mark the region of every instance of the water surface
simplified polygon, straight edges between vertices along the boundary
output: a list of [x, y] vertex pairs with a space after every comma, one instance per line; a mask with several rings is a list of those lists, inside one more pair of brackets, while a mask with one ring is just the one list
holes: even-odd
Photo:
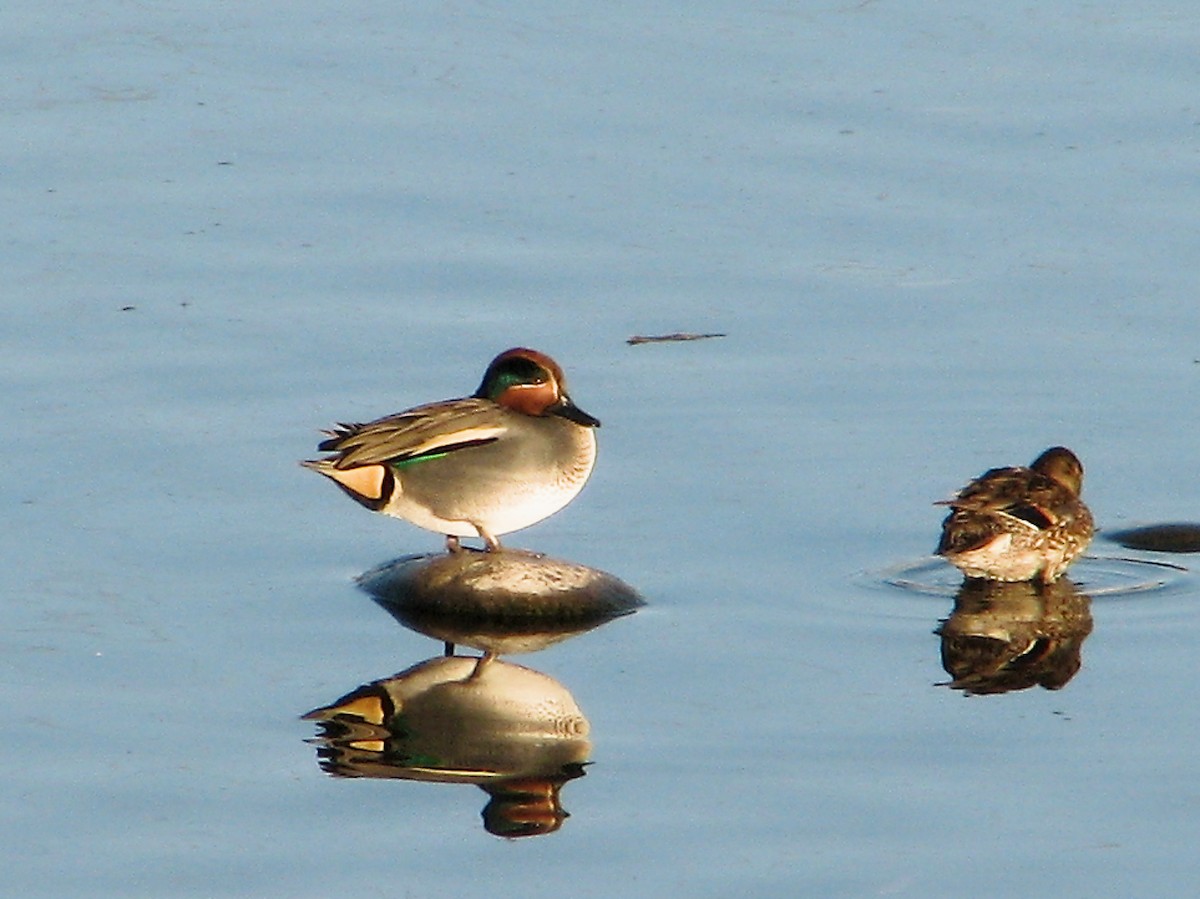
[[[1064, 686], [971, 697], [946, 686], [936, 634], [954, 599], [889, 585], [883, 573], [921, 561], [936, 542], [940, 500], [987, 467], [1027, 462], [1052, 443], [1072, 446], [1088, 467], [1084, 493], [1102, 528], [1196, 519], [1197, 278], [1194, 262], [1199, 12], [1177, 0], [1117, 9], [1061, 0], [1018, 11], [960, 3], [743, 5], [715, 0], [679, 10], [630, 5], [429, 3], [210, 9], [202, 4], [12, 5], [5, 13], [0, 149], [6, 295], [0, 306], [9, 534], [3, 545], [3, 848], [8, 888], [21, 896], [315, 896], [366, 888], [418, 896], [485, 890], [497, 895], [953, 895], [1188, 895], [1198, 891], [1198, 720], [1188, 692], [1199, 633], [1193, 555], [1136, 554], [1099, 540], [1092, 552], [1187, 568], [1162, 589], [1093, 595], [1080, 669]], [[300, 714], [439, 654], [438, 642], [402, 629], [353, 584], [355, 576], [398, 555], [437, 550], [441, 538], [364, 512], [294, 462], [311, 454], [319, 429], [469, 392], [496, 351], [517, 343], [539, 347], [564, 364], [575, 400], [603, 421], [597, 472], [572, 506], [509, 542], [614, 573], [650, 602], [640, 613], [516, 661], [563, 685], [590, 723], [591, 765], [561, 790], [567, 817], [553, 834], [508, 841], [486, 831], [475, 785], [328, 777]], [[629, 335], [724, 331], [721, 340], [627, 346]]]

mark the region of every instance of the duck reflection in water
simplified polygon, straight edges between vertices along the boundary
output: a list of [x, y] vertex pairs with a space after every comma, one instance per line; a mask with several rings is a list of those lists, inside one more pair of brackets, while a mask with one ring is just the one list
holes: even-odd
[[[635, 611], [644, 603], [636, 591], [613, 576], [589, 567], [507, 548], [483, 552], [462, 549], [453, 553], [403, 557], [361, 575], [358, 585], [404, 626], [445, 643], [447, 656], [421, 662], [396, 675], [365, 685], [303, 717], [321, 723], [322, 731], [315, 741], [322, 770], [339, 777], [372, 777], [476, 784], [491, 796], [482, 815], [487, 832], [506, 837], [538, 835], [556, 831], [567, 816], [558, 796], [564, 783], [583, 775], [591, 750], [588, 723], [566, 687], [543, 673], [495, 658], [502, 654], [533, 652]], [[455, 644], [482, 651], [479, 658], [452, 655]]]
[[476, 784], [491, 796], [482, 814], [487, 831], [508, 838], [555, 832], [568, 815], [562, 808], [559, 793], [564, 782], [582, 776], [590, 755], [589, 724], [568, 690], [553, 678], [529, 668], [498, 660], [475, 673], [476, 659], [463, 657], [443, 657], [426, 660], [396, 675], [362, 686], [329, 705], [307, 713], [303, 718], [320, 722], [322, 731], [315, 740], [321, 769], [336, 777], [359, 777]]
[[1093, 627], [1089, 597], [1079, 592], [1075, 585], [1064, 579], [1049, 584], [996, 582], [968, 578], [959, 589], [952, 614], [934, 631], [941, 637], [941, 656], [944, 669], [954, 679], [945, 684], [971, 695], [994, 694], [1027, 689], [1036, 686], [1056, 691], [1066, 685], [1081, 668], [1081, 647]]

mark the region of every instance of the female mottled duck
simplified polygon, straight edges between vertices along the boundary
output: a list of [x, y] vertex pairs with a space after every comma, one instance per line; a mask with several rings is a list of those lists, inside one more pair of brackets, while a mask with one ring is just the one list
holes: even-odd
[[1084, 467], [1068, 448], [1057, 446], [1046, 450], [1028, 467], [993, 468], [966, 485], [953, 499], [939, 503], [952, 508], [944, 522], [941, 539], [936, 551], [971, 578], [1011, 582], [1038, 580], [1046, 584], [1055, 581], [1088, 545], [1094, 533], [1092, 516], [1080, 497]]

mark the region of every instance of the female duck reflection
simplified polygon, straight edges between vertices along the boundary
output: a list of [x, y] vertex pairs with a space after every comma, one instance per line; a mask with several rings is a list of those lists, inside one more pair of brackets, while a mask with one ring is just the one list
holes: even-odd
[[482, 650], [481, 658], [448, 655], [419, 663], [394, 676], [368, 684], [303, 717], [321, 722], [323, 730], [315, 741], [322, 769], [335, 776], [391, 778], [477, 784], [491, 796], [482, 814], [487, 831], [508, 838], [556, 831], [567, 816], [558, 797], [563, 783], [583, 775], [591, 750], [588, 723], [566, 687], [543, 673], [494, 658], [501, 654], [535, 651], [635, 611], [643, 602], [636, 592], [615, 577], [584, 566], [519, 551], [503, 550], [406, 557], [363, 574], [358, 584], [403, 625], [446, 643], [448, 653], [456, 643]]
[[935, 631], [941, 638], [942, 666], [953, 679], [947, 685], [969, 694], [997, 694], [1040, 686], [1054, 691], [1066, 685], [1081, 668], [1081, 646], [1094, 627], [1088, 597], [1066, 578], [1044, 585], [1029, 582], [1013, 583], [967, 579], [958, 591], [953, 612]]

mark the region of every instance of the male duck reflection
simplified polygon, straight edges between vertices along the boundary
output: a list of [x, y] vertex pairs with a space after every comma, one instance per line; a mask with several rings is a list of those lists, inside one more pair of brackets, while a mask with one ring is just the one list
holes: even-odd
[[426, 660], [395, 675], [361, 686], [329, 705], [308, 712], [303, 718], [319, 722], [322, 730], [315, 742], [322, 769], [336, 777], [394, 778], [417, 781], [476, 784], [490, 796], [482, 815], [488, 832], [509, 838], [546, 834], [558, 830], [568, 816], [561, 803], [560, 790], [567, 781], [583, 776], [591, 754], [590, 725], [566, 687], [546, 674], [498, 660], [476, 677], [473, 658], [451, 657]]
[[596, 451], [595, 430], [601, 422], [575, 406], [567, 393], [563, 371], [549, 356], [527, 348], [512, 348], [500, 354], [490, 363], [476, 392], [469, 397], [423, 405], [364, 424], [339, 424], [317, 448], [333, 455], [301, 463], [331, 479], [352, 498], [369, 509], [406, 520], [422, 528], [445, 534], [448, 550], [458, 551], [460, 537], [481, 537], [489, 550], [499, 549], [499, 536], [534, 524], [562, 508], [580, 492], [593, 469]]
[[1054, 582], [1085, 549], [1093, 536], [1093, 518], [1080, 497], [1084, 467], [1071, 450], [1060, 446], [1048, 448], [1028, 467], [993, 468], [969, 483], [952, 499], [938, 504], [951, 506], [936, 552], [960, 569], [967, 577], [1008, 582], [1039, 580], [1044, 583]]

